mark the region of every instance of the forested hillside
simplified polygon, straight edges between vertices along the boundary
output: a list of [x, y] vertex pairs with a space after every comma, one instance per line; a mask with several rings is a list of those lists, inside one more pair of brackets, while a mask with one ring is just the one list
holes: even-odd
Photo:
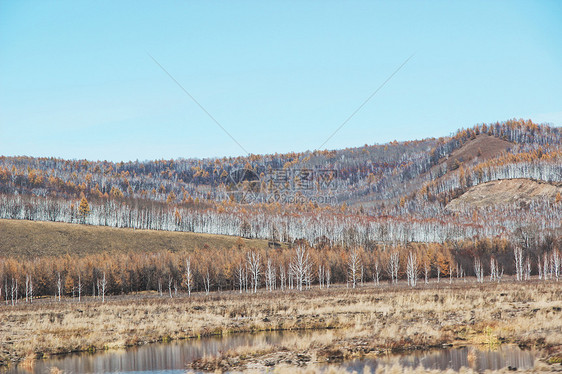
[[562, 154], [560, 129], [523, 120], [512, 120], [501, 123], [483, 124], [461, 130], [449, 137], [375, 145], [339, 150], [212, 159], [187, 159], [123, 162], [65, 160], [50, 158], [0, 157], [0, 218], [77, 223], [106, 226], [230, 235], [291, 243], [302, 239], [312, 245], [362, 246], [369, 249], [387, 243], [432, 242], [486, 238], [523, 239], [528, 245], [558, 238], [561, 230], [562, 204], [559, 193], [540, 199], [504, 199], [490, 205], [472, 204], [468, 198], [451, 205], [454, 200], [476, 186], [493, 181], [518, 178], [547, 183], [562, 183]]

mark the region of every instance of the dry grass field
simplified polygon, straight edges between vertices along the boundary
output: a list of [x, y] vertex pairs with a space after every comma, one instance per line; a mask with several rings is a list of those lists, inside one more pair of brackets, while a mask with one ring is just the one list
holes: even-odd
[[268, 247], [267, 240], [250, 239], [243, 239], [231, 236], [146, 230], [122, 229], [105, 227], [63, 223], [0, 219], [0, 257], [25, 257], [29, 258], [47, 256], [59, 256], [69, 254], [81, 256], [85, 255], [103, 253], [127, 253], [143, 251], [150, 252], [167, 251], [189, 251], [207, 246], [214, 248], [230, 248], [243, 242], [247, 247], [259, 249]]
[[255, 294], [239, 294], [235, 292], [214, 293], [208, 296], [196, 294], [189, 298], [184, 295], [173, 299], [151, 295], [109, 297], [103, 305], [99, 300], [88, 299], [80, 304], [67, 299], [60, 302], [40, 300], [32, 305], [21, 303], [14, 307], [0, 305], [0, 360], [5, 364], [23, 359], [31, 360], [53, 354], [77, 351], [110, 349], [167, 340], [257, 331], [311, 329], [334, 329], [329, 338], [300, 340], [287, 347], [268, 346], [242, 352], [225, 352], [221, 357], [210, 357], [194, 363], [194, 368], [207, 370], [242, 369], [257, 362], [265, 355], [275, 355], [280, 358], [298, 351], [310, 365], [403, 350], [422, 349], [449, 344], [477, 344], [494, 345], [510, 343], [542, 349], [545, 361], [555, 362], [561, 358], [562, 334], [562, 283], [552, 282], [512, 282], [479, 284], [459, 281], [452, 283], [432, 283], [411, 290], [404, 285], [375, 287], [371, 285], [353, 290], [339, 287], [301, 292], [262, 291]]

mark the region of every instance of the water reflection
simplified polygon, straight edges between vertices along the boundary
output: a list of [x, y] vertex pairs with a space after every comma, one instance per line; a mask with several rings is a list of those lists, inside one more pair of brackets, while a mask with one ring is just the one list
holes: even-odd
[[[17, 367], [12, 368], [6, 372], [12, 374], [49, 373], [52, 368], [57, 368], [66, 373], [157, 373], [176, 374], [185, 373], [186, 364], [199, 358], [242, 346], [255, 346], [281, 344], [304, 338], [324, 338], [333, 332], [277, 332], [254, 334], [240, 334], [223, 337], [207, 338], [196, 340], [187, 340], [164, 344], [152, 344], [119, 351], [112, 351], [93, 354], [72, 354], [38, 361], [32, 369]], [[373, 373], [381, 365], [398, 365], [406, 367], [442, 370], [451, 369], [457, 371], [464, 367], [469, 367], [477, 371], [496, 370], [509, 366], [521, 369], [529, 369], [534, 367], [535, 351], [524, 351], [515, 346], [502, 346], [493, 350], [472, 347], [452, 348], [379, 357], [375, 359], [353, 360], [337, 365], [351, 371], [362, 372], [366, 365]]]
[[210, 356], [240, 346], [257, 346], [267, 344], [280, 344], [284, 338], [292, 337], [294, 339], [306, 333], [261, 333], [259, 334], [239, 334], [223, 337], [216, 337], [178, 341], [170, 343], [152, 344], [117, 351], [113, 351], [90, 354], [85, 353], [66, 355], [49, 359], [37, 361], [33, 369], [18, 367], [11, 368], [6, 372], [10, 374], [50, 373], [51, 368], [55, 367], [67, 373], [115, 373], [120, 372], [185, 373], [186, 364], [204, 356]]
[[498, 370], [502, 368], [509, 367], [521, 369], [530, 369], [534, 367], [534, 358], [537, 353], [533, 351], [521, 350], [518, 346], [507, 345], [501, 346], [496, 349], [489, 349], [473, 347], [452, 348], [410, 353], [406, 355], [393, 355], [376, 359], [358, 360], [350, 361], [344, 365], [351, 371], [355, 370], [361, 373], [365, 366], [369, 367], [373, 371], [381, 365], [399, 365], [403, 367], [416, 368], [420, 366], [427, 370], [438, 370], [442, 371], [450, 369], [458, 371], [463, 367], [468, 367], [476, 371], [481, 372], [488, 370]]

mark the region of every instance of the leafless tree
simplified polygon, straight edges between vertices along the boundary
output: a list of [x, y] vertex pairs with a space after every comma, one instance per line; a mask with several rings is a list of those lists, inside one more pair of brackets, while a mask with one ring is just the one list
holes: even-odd
[[326, 284], [326, 288], [330, 288], [331, 275], [331, 271], [329, 265], [326, 269], [325, 274]]
[[495, 281], [500, 282], [503, 276], [504, 270], [502, 265], [501, 273], [499, 270], [499, 264], [497, 260], [496, 260], [492, 257], [490, 261], [490, 269], [491, 267], [490, 274], [490, 282]]
[[252, 281], [252, 288], [256, 294], [259, 287], [259, 281], [261, 273], [261, 261], [260, 254], [256, 252], [250, 251], [252, 252], [248, 252], [247, 257], [248, 269], [250, 273]]
[[239, 293], [242, 293], [244, 288], [245, 273], [245, 269], [243, 263], [241, 262], [239, 262], [236, 272], [237, 272], [237, 276], [239, 287]]
[[365, 265], [361, 264], [361, 271], [360, 275], [361, 287], [363, 287], [364, 283], [364, 276], [365, 272], [364, 270], [364, 266]]
[[33, 283], [31, 275], [27, 274], [26, 277], [25, 293], [26, 295], [26, 302], [28, 302], [32, 303], [33, 299]]
[[374, 264], [374, 270], [373, 275], [374, 283], [377, 287], [379, 285], [380, 277], [380, 269], [379, 262], [378, 258], [376, 258]]
[[286, 286], [286, 276], [285, 267], [282, 265], [279, 266], [279, 271], [280, 285], [281, 291], [284, 291]]
[[82, 286], [81, 280], [81, 276], [79, 273], [78, 278], [78, 301], [80, 304], [81, 300]]
[[360, 257], [359, 252], [356, 248], [350, 250], [348, 258], [348, 282], [351, 282], [352, 288], [356, 288], [356, 284], [359, 276], [359, 272], [361, 265], [361, 261]]
[[412, 251], [410, 251], [408, 255], [407, 268], [407, 273], [408, 285], [412, 287], [414, 287], [417, 285], [417, 281], [419, 272], [417, 258], [416, 254]]
[[60, 272], [58, 272], [57, 283], [57, 287], [58, 299], [59, 303], [61, 300], [62, 286], [62, 282]]
[[269, 258], [267, 262], [266, 275], [266, 287], [270, 292], [274, 290], [275, 289], [276, 281], [275, 267], [272, 262]]
[[524, 280], [530, 280], [531, 278], [531, 262], [529, 258], [527, 256], [525, 259], [523, 268], [524, 272]]
[[204, 284], [205, 290], [206, 295], [208, 295], [210, 291], [210, 281], [211, 281], [210, 277], [210, 273], [208, 268], [207, 267], [205, 276], [203, 280], [204, 280]]
[[294, 288], [294, 280], [295, 276], [291, 264], [289, 264], [287, 275], [288, 285], [289, 290]]
[[424, 259], [424, 276], [425, 284], [428, 284], [429, 282], [429, 275], [431, 268], [428, 260], [426, 259]]
[[491, 257], [490, 262], [490, 282], [497, 280], [498, 272], [498, 266], [496, 261], [494, 257]]
[[320, 264], [318, 267], [318, 272], [319, 288], [323, 288], [324, 276], [323, 266]]
[[8, 288], [8, 280], [6, 276], [5, 281], [5, 293], [6, 305], [10, 304], [9, 303]]
[[12, 279], [11, 286], [11, 303], [13, 307], [17, 301], [17, 278], [15, 281], [13, 277]]
[[549, 279], [550, 271], [550, 265], [548, 253], [545, 252], [543, 255], [543, 278], [545, 281]]
[[296, 279], [296, 286], [300, 292], [302, 290], [304, 285], [308, 283], [311, 276], [312, 264], [310, 260], [308, 252], [304, 246], [298, 246], [295, 250], [295, 255], [290, 265], [291, 271], [294, 275]]
[[555, 277], [557, 282], [558, 282], [560, 278], [560, 251], [559, 253], [557, 249], [553, 249], [555, 250], [552, 250], [552, 267], [554, 275], [554, 279]]
[[394, 250], [390, 255], [388, 260], [387, 267], [387, 271], [389, 275], [391, 278], [392, 283], [397, 283], [398, 279], [399, 263], [399, 255], [398, 251]]
[[168, 286], [169, 293], [169, 297], [172, 298], [172, 288], [173, 280], [171, 275], [169, 275]]
[[517, 245], [514, 249], [515, 267], [516, 273], [516, 277], [517, 281], [522, 281], [523, 279], [523, 261], [522, 248], [518, 246]]
[[474, 270], [477, 281], [477, 282], [482, 283], [483, 283], [484, 277], [484, 273], [482, 264], [480, 258], [475, 258], [474, 261]]
[[25, 302], [28, 303], [29, 301], [29, 276], [30, 275], [26, 274], [25, 291]]
[[188, 296], [190, 297], [192, 288], [193, 277], [191, 269], [191, 262], [189, 258], [186, 258], [185, 278], [185, 281], [188, 292]]
[[106, 280], [106, 274], [104, 270], [102, 281], [101, 279], [101, 285], [102, 303], [106, 302], [105, 301], [105, 296], [107, 283]]

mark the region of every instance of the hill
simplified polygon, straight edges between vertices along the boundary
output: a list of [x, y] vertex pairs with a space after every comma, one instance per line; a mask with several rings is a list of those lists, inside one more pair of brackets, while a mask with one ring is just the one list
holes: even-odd
[[510, 179], [508, 180], [498, 180], [476, 185], [460, 196], [447, 204], [446, 209], [453, 211], [460, 211], [468, 206], [481, 208], [496, 207], [500, 205], [507, 205], [516, 204], [522, 207], [526, 206], [533, 202], [555, 202], [558, 194], [562, 194], [562, 183], [554, 184], [526, 179]]
[[481, 134], [464, 144], [458, 149], [452, 152], [446, 161], [449, 168], [450, 168], [463, 163], [467, 163], [477, 158], [478, 161], [490, 159], [497, 156], [511, 148], [515, 144], [492, 136]]
[[[119, 162], [20, 157], [0, 157], [0, 219], [10, 219], [72, 223], [151, 230], [225, 235], [284, 242], [304, 240], [311, 244], [373, 247], [378, 243], [439, 242], [472, 238], [510, 237], [511, 233], [522, 226], [533, 226], [542, 240], [553, 230], [562, 229], [562, 205], [535, 199], [532, 210], [504, 209], [500, 211], [470, 212], [478, 207], [475, 203], [463, 204], [463, 214], [457, 214], [446, 206], [474, 187], [494, 181], [520, 178], [556, 184], [562, 182], [562, 131], [556, 127], [536, 124], [529, 120], [509, 120], [488, 124], [479, 124], [446, 137], [368, 145], [345, 149], [213, 159], [187, 159]], [[524, 205], [526, 197], [509, 192], [506, 202], [522, 196]], [[481, 197], [470, 199], [472, 192], [463, 198], [475, 202]]]
[[231, 248], [243, 243], [247, 248], [268, 248], [268, 241], [256, 239], [243, 239], [232, 236], [148, 230], [140, 230], [51, 222], [38, 222], [23, 220], [8, 220], [0, 219], [0, 252], [1, 256], [27, 257], [60, 256], [67, 254], [82, 256], [101, 253], [155, 252], [165, 250], [174, 252], [183, 251], [191, 251], [197, 248], [203, 249], [207, 246], [215, 248]]

